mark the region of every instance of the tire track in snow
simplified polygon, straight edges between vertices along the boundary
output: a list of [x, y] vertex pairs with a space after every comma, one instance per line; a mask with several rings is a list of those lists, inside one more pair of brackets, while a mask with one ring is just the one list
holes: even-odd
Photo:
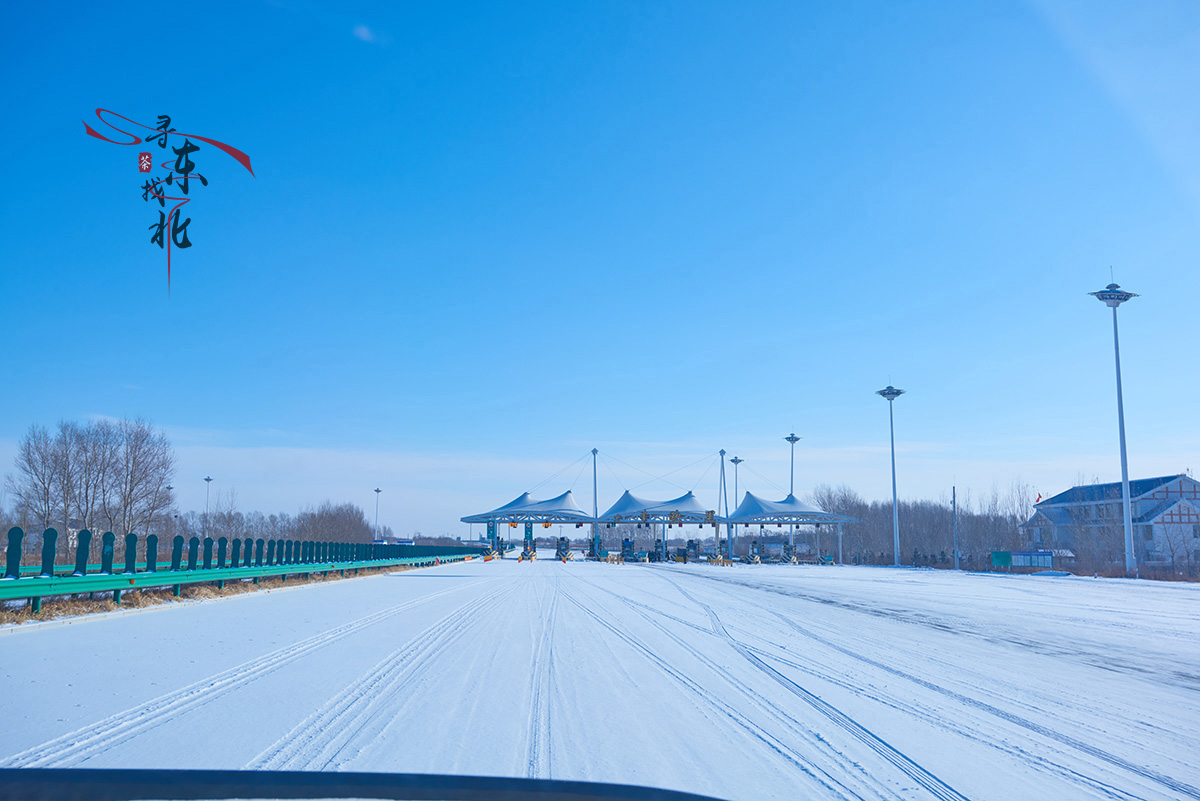
[[[1073, 737], [987, 703], [964, 695], [855, 652], [804, 628], [778, 611], [771, 614], [794, 631], [846, 656], [911, 682], [964, 705], [994, 716], [1009, 723], [1086, 754], [1148, 781], [1190, 798], [1200, 799], [1200, 789], [1186, 783], [1131, 762]], [[923, 716], [941, 728], [984, 743], [1074, 782], [1084, 784], [1111, 798], [1136, 798], [1133, 794], [1038, 754], [1034, 754], [999, 743], [983, 740], [970, 730], [913, 708], [909, 713]], [[898, 710], [905, 711], [895, 701], [847, 683], [838, 677], [746, 644], [748, 648], [764, 658], [773, 660]], [[749, 588], [754, 586], [743, 582], [721, 582]], [[813, 601], [810, 597], [783, 593], [802, 600]], [[721, 581], [710, 577], [697, 575], [692, 577]], [[735, 599], [745, 604], [745, 600], [734, 595]]]
[[[581, 582], [610, 595], [627, 606], [683, 649], [750, 702], [786, 729], [791, 734], [822, 751], [840, 765], [852, 765], [863, 772], [858, 778], [872, 785], [881, 795], [892, 791], [860, 765], [854, 762], [823, 737], [815, 736], [812, 730], [767, 699], [702, 651], [688, 643], [652, 617], [663, 617], [719, 641], [725, 641], [710, 627], [700, 626], [646, 604], [637, 601], [589, 581], [580, 578]], [[832, 777], [829, 772], [822, 770], [826, 775]]]
[[1142, 778], [1156, 783], [1187, 797], [1200, 800], [1200, 789], [1159, 773], [1137, 765], [1097, 747], [1012, 713], [1005, 711], [983, 701], [977, 700], [847, 649], [805, 629], [778, 612], [772, 614], [793, 630], [831, 649], [876, 668], [911, 682], [967, 706], [986, 712], [1007, 722], [1065, 745]]
[[553, 657], [553, 633], [559, 599], [559, 578], [556, 574], [550, 600], [549, 608], [535, 652], [532, 672], [531, 700], [530, 707], [528, 756], [526, 774], [528, 778], [551, 778], [552, 762], [549, 700], [551, 677], [551, 665]]
[[[895, 710], [924, 720], [931, 725], [1003, 752], [1073, 783], [1086, 785], [1112, 799], [1131, 799], [1136, 797], [1127, 792], [1039, 755], [980, 736], [977, 732], [953, 723], [918, 706], [903, 703], [849, 682], [838, 676], [745, 643], [747, 648], [759, 656], [772, 660]], [[721, 638], [711, 627], [700, 627], [649, 605], [632, 600], [590, 582], [584, 582], [621, 600], [695, 656], [718, 672], [719, 668], [703, 654], [676, 637], [668, 630], [651, 619], [648, 614], [666, 618], [715, 637]], [[780, 710], [767, 708], [767, 712], [783, 722], [801, 736], [805, 733], [798, 721]], [[749, 688], [737, 682], [730, 676], [721, 676], [754, 701], [759, 701]], [[763, 638], [750, 634], [756, 639]]]
[[213, 700], [249, 684], [287, 665], [373, 625], [423, 604], [481, 582], [473, 582], [437, 592], [396, 605], [281, 648], [214, 675], [18, 753], [0, 761], [0, 767], [11, 768], [44, 767], [70, 767], [80, 764], [96, 753], [124, 743]]
[[718, 703], [705, 688], [675, 669], [650, 648], [635, 637], [622, 631], [571, 595], [564, 592], [563, 597], [590, 618], [621, 641], [643, 656], [692, 695], [695, 700], [737, 725], [777, 755], [828, 791], [841, 797], [856, 798], [862, 797], [824, 770], [810, 763], [806, 758], [790, 746], [736, 710]]
[[379, 713], [388, 708], [397, 697], [432, 666], [446, 649], [469, 631], [468, 623], [481, 610], [513, 592], [513, 586], [501, 586], [450, 612], [390, 654], [363, 675], [357, 678], [246, 765], [247, 769], [335, 770], [358, 754], [353, 745], [373, 742], [377, 734], [391, 723], [393, 716]]
[[667, 576], [666, 581], [675, 585], [678, 591], [707, 613], [713, 627], [713, 631], [728, 641], [730, 645], [752, 665], [774, 680], [794, 695], [807, 703], [833, 723], [866, 745], [928, 791], [933, 796], [944, 801], [969, 801], [964, 796], [910, 758], [833, 706], [806, 690], [798, 684], [766, 663], [740, 641], [730, 635], [712, 608], [690, 594]]

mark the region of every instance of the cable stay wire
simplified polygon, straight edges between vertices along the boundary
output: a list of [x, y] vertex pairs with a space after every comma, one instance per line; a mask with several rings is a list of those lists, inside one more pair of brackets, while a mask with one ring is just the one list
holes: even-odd
[[[661, 477], [634, 465], [628, 463], [610, 454], [604, 454], [609, 458], [625, 466], [651, 477], [651, 481], [659, 480]], [[644, 483], [651, 483], [649, 480]], [[638, 486], [645, 486], [643, 484]]]
[[778, 484], [749, 467], [743, 462], [742, 465], [743, 469], [747, 469], [756, 476], [780, 491], [787, 494], [787, 491]]
[[569, 487], [569, 491], [573, 491], [579, 480], [586, 468], [586, 461], [580, 467], [580, 469], [575, 478]]
[[719, 453], [713, 455], [713, 457], [710, 461], [708, 466], [700, 477], [695, 483], [689, 491], [694, 491], [695, 487], [698, 486], [711, 471], [713, 467], [721, 458]]
[[[705, 455], [690, 463], [674, 470], [668, 472], [656, 477], [651, 481], [644, 482], [634, 489], [658, 481], [662, 481], [685, 491], [692, 491], [666, 479], [666, 477], [688, 469], [702, 462], [711, 456]], [[692, 488], [694, 490], [695, 483]]]
[[[621, 486], [623, 490], [628, 490], [627, 486], [616, 474], [608, 463], [606, 459], [601, 459], [601, 461], [617, 483]], [[605, 456], [604, 452], [598, 452], [598, 455]]]
[[533, 492], [552, 481], [560, 475], [568, 470], [581, 460], [590, 455], [590, 450], [578, 458], [565, 466], [549, 477], [528, 490], [527, 491], [531, 496]]
[[661, 475], [656, 475], [634, 465], [627, 463], [609, 453], [608, 457], [628, 467], [651, 477], [651, 479], [640, 484], [631, 489], [637, 489], [657, 481], [662, 481], [686, 492], [686, 488], [673, 482], [666, 480], [666, 477], [685, 469], [699, 462], [704, 460], [707, 456], [701, 458], [690, 464]]

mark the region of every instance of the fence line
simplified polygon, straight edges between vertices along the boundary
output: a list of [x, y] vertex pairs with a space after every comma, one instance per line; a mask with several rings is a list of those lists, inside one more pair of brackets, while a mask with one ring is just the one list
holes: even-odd
[[28, 597], [34, 612], [39, 611], [43, 597], [87, 592], [112, 591], [114, 601], [119, 604], [122, 591], [173, 585], [176, 597], [184, 584], [216, 581], [219, 589], [227, 581], [276, 576], [319, 573], [377, 567], [433, 564], [439, 561], [459, 561], [484, 554], [483, 548], [468, 546], [427, 546], [240, 538], [204, 538], [175, 536], [171, 544], [169, 567], [159, 564], [159, 538], [152, 534], [142, 540], [143, 561], [138, 562], [139, 537], [132, 533], [124, 536], [121, 564], [115, 563], [117, 540], [112, 531], [101, 535], [100, 564], [89, 563], [93, 534], [85, 529], [76, 534], [76, 556], [74, 565], [56, 565], [58, 531], [49, 528], [42, 534], [41, 567], [21, 566], [25, 533], [17, 526], [8, 531], [4, 580], [0, 582], [0, 601]]

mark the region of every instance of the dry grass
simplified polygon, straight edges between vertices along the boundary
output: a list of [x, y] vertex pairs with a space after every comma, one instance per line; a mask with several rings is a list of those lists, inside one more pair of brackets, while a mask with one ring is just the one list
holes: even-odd
[[[226, 583], [224, 587], [218, 588], [215, 582], [182, 585], [180, 599], [173, 597], [171, 586], [122, 591], [120, 606], [113, 602], [111, 591], [44, 598], [41, 610], [35, 614], [29, 601], [20, 606], [0, 606], [0, 626], [95, 614], [125, 609], [139, 609], [173, 603], [178, 600], [193, 601], [213, 599], [271, 589], [341, 580], [340, 572], [332, 572], [327, 576], [321, 573], [313, 573], [306, 579], [299, 575], [290, 575], [285, 583], [280, 577], [263, 577], [257, 585], [251, 580], [237, 580]], [[415, 569], [408, 566], [389, 566], [385, 567], [360, 569], [359, 577], [387, 572]], [[345, 578], [355, 578], [352, 573]]]

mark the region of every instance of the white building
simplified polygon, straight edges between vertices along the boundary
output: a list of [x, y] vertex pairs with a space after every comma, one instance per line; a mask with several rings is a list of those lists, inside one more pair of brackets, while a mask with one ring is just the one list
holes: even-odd
[[[1200, 483], [1185, 474], [1130, 481], [1130, 491], [1135, 550], [1138, 562], [1153, 564], [1200, 564]], [[1074, 549], [1111, 537], [1114, 530], [1120, 532], [1123, 544], [1123, 516], [1121, 483], [1078, 486], [1035, 504], [1035, 514], [1021, 527], [1033, 548]]]

